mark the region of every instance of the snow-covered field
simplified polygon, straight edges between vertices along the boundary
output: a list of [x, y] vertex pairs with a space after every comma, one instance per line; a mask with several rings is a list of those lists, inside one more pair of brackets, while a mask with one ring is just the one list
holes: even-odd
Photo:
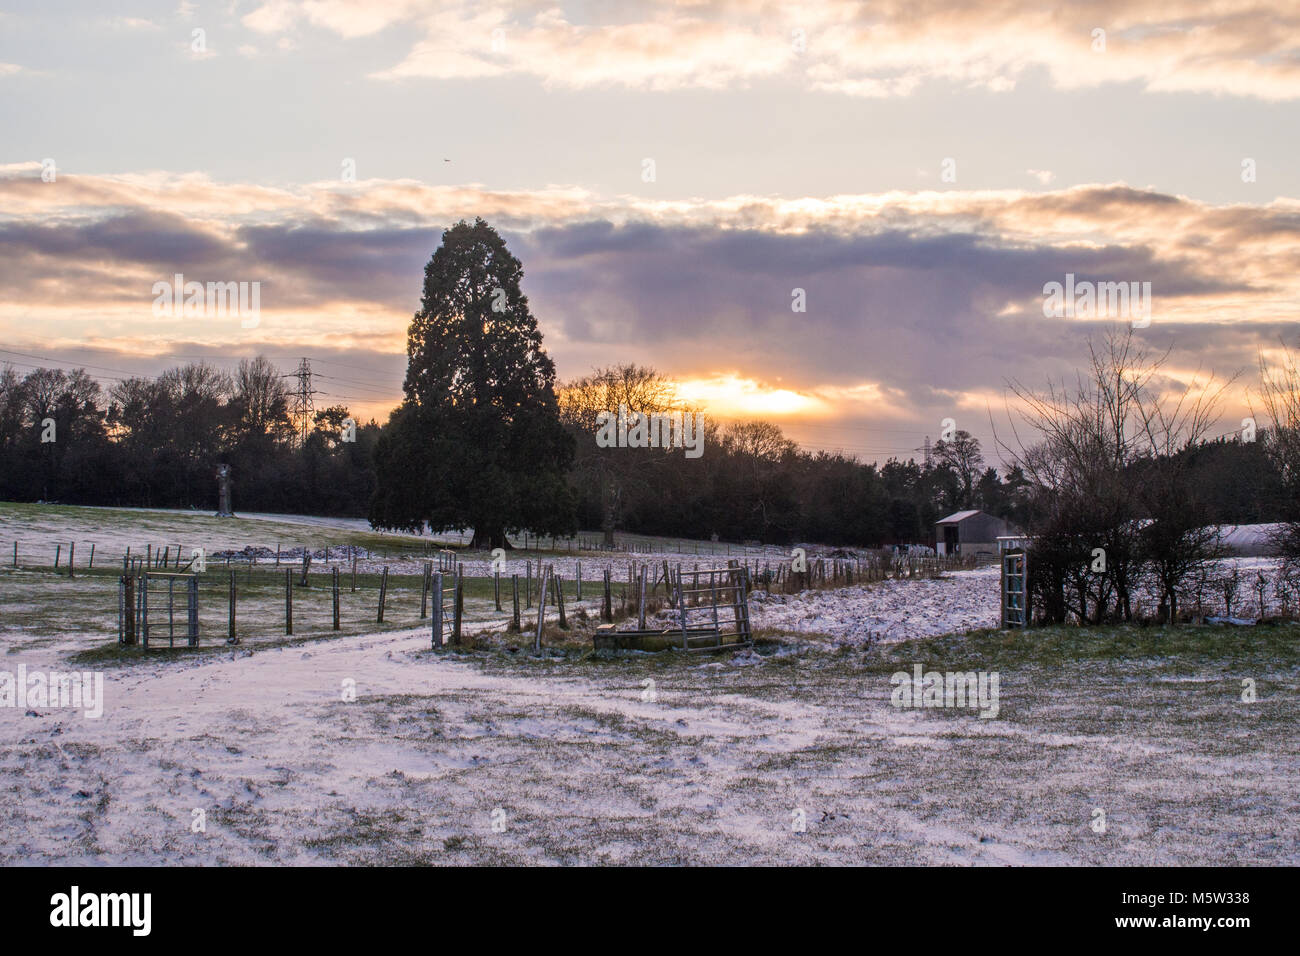
[[[1002, 666], [1001, 714], [992, 721], [967, 713], [894, 709], [888, 671], [871, 667], [861, 651], [824, 652], [792, 645], [715, 660], [644, 654], [606, 662], [514, 660], [503, 654], [459, 658], [428, 652], [423, 631], [227, 655], [186, 666], [155, 661], [108, 671], [105, 715], [96, 721], [65, 711], [0, 709], [0, 863], [810, 863], [1300, 863], [1295, 663], [1252, 666], [1261, 700], [1250, 706], [1238, 701], [1239, 671], [1226, 664], [1170, 673], [1156, 660], [1067, 667]], [[38, 653], [23, 655], [29, 667], [56, 662]], [[1097, 807], [1106, 814], [1106, 833], [1091, 829]], [[348, 681], [355, 681], [356, 700], [343, 700]]]
[[[0, 708], [0, 864], [25, 863], [563, 863], [1300, 864], [1299, 627], [959, 632], [997, 626], [997, 570], [986, 567], [929, 580], [900, 580], [793, 595], [755, 593], [751, 617], [763, 640], [755, 651], [715, 657], [633, 653], [605, 658], [560, 648], [539, 659], [499, 636], [463, 653], [430, 652], [425, 627], [165, 657], [102, 659], [104, 693], [103, 717], [47, 706]], [[1000, 674], [1000, 713], [987, 721], [973, 711], [899, 709], [891, 704], [891, 674], [914, 663], [939, 670], [992, 670]], [[77, 628], [15, 634], [0, 620], [1, 672], [67, 670], [69, 654], [87, 649], [89, 634]], [[499, 631], [503, 622], [486, 611], [469, 632]], [[1243, 702], [1243, 679], [1251, 680], [1258, 699]]]
[[812, 591], [793, 594], [754, 592], [750, 621], [755, 628], [769, 628], [788, 633], [825, 635], [833, 640], [854, 643], [897, 640], [915, 637], [926, 637], [1000, 625], [999, 567], [987, 566], [973, 570], [952, 572], [938, 579], [899, 580], [891, 579], [868, 586]]

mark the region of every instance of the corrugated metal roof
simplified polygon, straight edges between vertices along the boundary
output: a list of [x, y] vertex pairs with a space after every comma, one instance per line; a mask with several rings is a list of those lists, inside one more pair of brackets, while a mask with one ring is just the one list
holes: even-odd
[[967, 510], [957, 512], [937, 522], [937, 524], [957, 523], [975, 515], [981, 514], [981, 510]]

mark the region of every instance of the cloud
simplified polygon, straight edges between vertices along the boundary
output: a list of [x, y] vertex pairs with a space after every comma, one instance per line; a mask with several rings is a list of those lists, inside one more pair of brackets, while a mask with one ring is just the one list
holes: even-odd
[[154, 31], [162, 30], [161, 26], [148, 19], [133, 17], [115, 17], [111, 22], [112, 26], [120, 29]]
[[261, 33], [275, 33], [293, 29], [304, 23], [330, 31], [347, 38], [369, 36], [389, 26], [412, 19], [432, 5], [414, 0], [314, 0], [271, 0], [260, 5], [242, 18], [244, 26]]
[[486, 6], [461, 0], [269, 0], [242, 17], [245, 26], [260, 33], [283, 33], [307, 25], [346, 37], [365, 37], [399, 24], [424, 34], [400, 61], [374, 75], [384, 80], [529, 75], [550, 86], [570, 88], [721, 89], [775, 77], [809, 90], [858, 97], [908, 96], [928, 81], [1000, 92], [1013, 89], [1030, 73], [1043, 73], [1061, 90], [1128, 83], [1151, 92], [1207, 92], [1282, 101], [1300, 97], [1300, 7], [1252, 0], [1091, 0], [1065, 5], [1049, 0], [835, 0], [799, 7], [754, 0], [688, 3], [654, 0], [607, 8], [561, 0], [506, 0]]
[[[926, 191], [797, 198], [738, 196], [718, 200], [665, 202], [598, 196], [574, 187], [515, 192], [387, 180], [310, 184], [292, 189], [217, 182], [200, 175], [81, 176], [69, 173], [43, 184], [36, 162], [0, 167], [0, 341], [44, 355], [57, 348], [94, 347], [150, 356], [175, 350], [183, 342], [234, 355], [260, 349], [297, 354], [354, 348], [400, 357], [411, 314], [418, 305], [423, 267], [450, 223], [481, 214], [500, 229], [525, 268], [524, 287], [563, 377], [619, 361], [639, 361], [700, 385], [750, 383], [732, 394], [753, 396], [754, 411], [871, 422], [875, 429], [923, 428], [948, 414], [976, 415], [1010, 378], [1070, 377], [1103, 321], [1043, 318], [1043, 285], [1072, 273], [1078, 280], [1151, 282], [1153, 322], [1141, 335], [1182, 370], [1208, 363], [1225, 372], [1252, 366], [1257, 349], [1293, 336], [1300, 309], [1300, 202], [1216, 205], [1122, 184], [1098, 184], [1048, 191]], [[233, 321], [186, 322], [151, 316], [151, 284], [178, 272], [195, 281], [261, 281], [263, 321], [252, 331]], [[795, 288], [805, 290], [807, 312], [790, 309]]]

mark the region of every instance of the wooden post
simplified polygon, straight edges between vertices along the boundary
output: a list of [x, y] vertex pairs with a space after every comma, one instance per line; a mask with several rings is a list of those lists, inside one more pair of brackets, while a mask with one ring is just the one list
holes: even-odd
[[148, 583], [149, 573], [147, 569], [140, 575], [140, 584], [139, 595], [141, 622], [141, 642], [143, 648], [148, 649], [149, 635], [148, 610]]
[[532, 574], [531, 561], [526, 561], [526, 607], [532, 608], [531, 594]]
[[338, 567], [332, 568], [332, 618], [333, 630], [338, 631], [340, 628], [340, 589], [339, 580], [340, 576]]
[[646, 630], [646, 583], [647, 569], [645, 565], [642, 565], [639, 577], [639, 602], [638, 625], [641, 630]]
[[455, 571], [454, 588], [454, 608], [452, 642], [454, 646], [460, 646], [462, 633], [463, 603], [463, 577], [459, 563]]
[[228, 628], [227, 645], [234, 645], [239, 643], [236, 634], [236, 615], [237, 599], [236, 572], [232, 571], [229, 578], [228, 607]]
[[500, 584], [500, 571], [494, 571], [494, 593], [495, 609], [498, 613], [502, 611], [501, 603]]
[[122, 643], [134, 646], [137, 642], [134, 576], [128, 573], [121, 576], [123, 594], [122, 621], [123, 638]]
[[602, 619], [607, 622], [612, 622], [613, 618], [612, 611], [612, 602], [611, 571], [607, 567], [603, 572], [603, 592]]
[[57, 570], [59, 566], [60, 561], [61, 549], [61, 544], [56, 546], [56, 554], [54, 562], [54, 569]]
[[580, 560], [576, 562], [576, 600], [581, 603], [582, 597], [582, 566]]
[[192, 647], [198, 646], [198, 608], [197, 604], [198, 594], [198, 577], [190, 577], [187, 581], [187, 646]]
[[519, 590], [519, 576], [513, 573], [512, 578], [513, 610], [512, 621], [510, 627], [513, 631], [519, 631], [521, 628]]
[[544, 620], [548, 586], [550, 581], [550, 569], [548, 565], [542, 576], [542, 584], [539, 595], [537, 619], [534, 649], [535, 653], [540, 654], [542, 634], [544, 626]]
[[69, 560], [68, 567], [68, 575], [71, 580], [75, 575], [75, 542], [70, 542]]
[[388, 574], [388, 567], [384, 566], [381, 575], [377, 622], [381, 624], [384, 622], [384, 614]]
[[559, 625], [561, 629], [568, 629], [562, 583], [562, 577], [557, 573], [553, 573], [553, 577]]
[[285, 619], [286, 635], [292, 635], [292, 570], [286, 567], [284, 576], [285, 592]]
[[95, 543], [91, 542], [91, 548], [89, 557], [88, 568], [93, 570], [93, 566], [95, 547]]
[[431, 573], [431, 566], [427, 561], [423, 565], [420, 615], [420, 619], [424, 620], [427, 616], [430, 577]]
[[13, 548], [13, 567], [18, 568], [18, 542], [15, 540]]
[[145, 567], [151, 569], [153, 566], [153, 552], [151, 544], [147, 544], [146, 559]]

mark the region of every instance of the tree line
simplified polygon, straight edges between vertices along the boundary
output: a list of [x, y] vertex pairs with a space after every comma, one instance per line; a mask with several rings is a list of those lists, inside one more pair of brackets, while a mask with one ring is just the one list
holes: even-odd
[[[345, 439], [346, 406], [318, 411], [305, 437], [295, 432], [284, 376], [264, 357], [243, 360], [232, 374], [199, 362], [103, 387], [83, 369], [0, 370], [0, 495], [9, 500], [216, 509], [215, 465], [232, 465], [236, 510], [366, 516], [379, 529], [473, 530], [475, 547], [506, 547], [520, 531], [559, 536], [583, 528], [685, 537], [856, 546], [932, 543], [935, 521], [954, 511], [978, 507], [1036, 536], [1035, 587], [1053, 619], [1131, 616], [1134, 589], [1153, 579], [1172, 606], [1183, 583], [1218, 552], [1211, 525], [1295, 520], [1300, 463], [1300, 376], [1293, 361], [1260, 371], [1266, 418], [1256, 435], [1213, 435], [1227, 381], [1178, 385], [1128, 334], [1111, 331], [1075, 384], [1010, 385], [1008, 421], [995, 434], [997, 466], [968, 430], [936, 442], [931, 459], [868, 463], [840, 453], [804, 451], [770, 421], [717, 422], [681, 401], [669, 377], [637, 364], [616, 364], [560, 383], [520, 284], [523, 268], [493, 228], [481, 219], [450, 227], [426, 267], [421, 305], [409, 326], [404, 398], [383, 426], [370, 421]], [[697, 458], [679, 446], [622, 447], [596, 441], [603, 420], [625, 413], [701, 415], [705, 452]], [[1093, 570], [1098, 548], [1106, 555], [1105, 571]]]
[[236, 478], [236, 505], [243, 510], [365, 516], [374, 490], [373, 450], [380, 427], [373, 422], [355, 428], [355, 441], [343, 441], [347, 408], [333, 407], [317, 412], [304, 442], [290, 419], [290, 397], [282, 375], [270, 361], [262, 356], [241, 361], [232, 375], [200, 361], [171, 369], [156, 377], [131, 377], [105, 388], [82, 369], [37, 368], [21, 376], [11, 364], [0, 370], [0, 495], [4, 500], [216, 510], [216, 464], [229, 463]]

